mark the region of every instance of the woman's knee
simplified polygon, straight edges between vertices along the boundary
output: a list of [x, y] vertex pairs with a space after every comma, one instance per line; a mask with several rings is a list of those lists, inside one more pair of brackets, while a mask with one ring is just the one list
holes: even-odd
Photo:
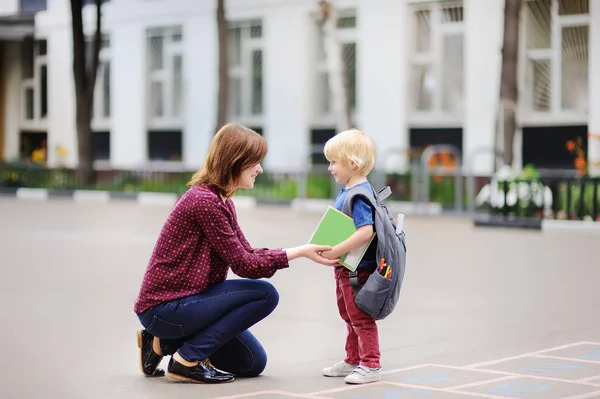
[[254, 290], [259, 291], [262, 295], [265, 302], [271, 309], [271, 310], [275, 309], [279, 302], [279, 294], [275, 287], [269, 282], [265, 280], [250, 280]]
[[248, 363], [247, 363], [250, 367], [242, 371], [239, 375], [241, 378], [241, 376], [249, 378], [258, 376], [265, 370], [267, 362], [267, 356], [266, 352], [262, 346], [254, 336], [249, 337], [245, 337], [245, 341], [246, 349], [248, 350], [247, 355], [249, 355], [249, 359], [247, 358]]
[[254, 353], [254, 360], [253, 365], [250, 369], [245, 372], [246, 377], [256, 377], [260, 375], [265, 370], [267, 362], [267, 357], [266, 352], [262, 351], [257, 352], [259, 353]]

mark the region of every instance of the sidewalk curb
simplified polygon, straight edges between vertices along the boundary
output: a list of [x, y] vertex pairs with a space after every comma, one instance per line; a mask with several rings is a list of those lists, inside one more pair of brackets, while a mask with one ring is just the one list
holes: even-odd
[[[13, 197], [24, 200], [48, 201], [54, 199], [70, 199], [76, 202], [82, 203], [86, 202], [107, 203], [114, 201], [130, 201], [147, 206], [157, 205], [162, 206], [172, 206], [179, 196], [173, 193], [145, 192], [134, 193], [87, 190], [53, 190], [34, 188], [12, 188], [0, 187], [0, 197]], [[270, 200], [246, 196], [234, 196], [233, 200], [237, 209], [252, 209], [265, 206], [275, 206], [288, 207], [295, 211], [321, 213], [329, 206], [333, 204], [333, 200], [319, 199]], [[443, 213], [442, 205], [438, 203], [417, 203], [398, 201], [386, 201], [389, 211], [393, 214], [402, 213], [406, 215], [437, 216]]]
[[526, 230], [534, 230], [551, 233], [556, 232], [583, 232], [600, 233], [600, 222], [591, 221], [569, 220], [539, 219], [525, 220], [527, 219], [505, 219], [501, 217], [491, 217], [487, 215], [474, 217], [474, 227], [501, 228], [508, 228]]
[[566, 220], [543, 220], [541, 224], [541, 229], [545, 232], [579, 232], [600, 233], [600, 222], [590, 221]]

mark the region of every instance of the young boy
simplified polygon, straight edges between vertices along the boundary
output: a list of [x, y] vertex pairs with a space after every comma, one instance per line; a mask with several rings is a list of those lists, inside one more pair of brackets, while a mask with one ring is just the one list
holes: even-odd
[[[342, 266], [336, 266], [335, 273], [337, 303], [341, 318], [347, 323], [347, 334], [345, 347], [346, 355], [345, 359], [323, 370], [324, 376], [337, 377], [345, 377], [345, 382], [351, 384], [362, 384], [381, 380], [378, 329], [375, 320], [360, 310], [355, 303], [353, 289], [349, 280], [349, 270]], [[330, 164], [328, 169], [334, 177], [337, 183], [345, 185], [336, 198], [335, 206], [340, 212], [349, 189], [360, 184], [370, 188], [367, 176], [374, 167], [375, 157], [375, 149], [370, 139], [363, 132], [354, 129], [338, 133], [325, 144], [324, 154]], [[329, 251], [323, 252], [323, 256], [333, 259], [362, 245], [370, 239], [374, 232], [373, 212], [368, 204], [359, 199], [353, 204], [352, 215], [357, 231], [345, 241], [335, 246]], [[376, 240], [372, 241], [357, 269], [359, 281], [362, 285], [376, 268]]]

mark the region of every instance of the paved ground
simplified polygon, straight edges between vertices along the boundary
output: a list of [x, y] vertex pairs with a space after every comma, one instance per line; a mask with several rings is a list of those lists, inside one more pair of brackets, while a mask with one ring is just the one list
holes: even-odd
[[[385, 382], [368, 386], [346, 386], [342, 380], [320, 377], [321, 368], [342, 358], [345, 328], [336, 312], [331, 269], [301, 259], [271, 279], [281, 293], [280, 305], [271, 316], [252, 329], [265, 345], [271, 359], [262, 377], [216, 386], [181, 384], [166, 379], [145, 379], [138, 370], [135, 331], [139, 324], [131, 309], [153, 244], [169, 208], [164, 206], [142, 206], [131, 203], [85, 204], [62, 200], [40, 202], [0, 198], [0, 301], [3, 305], [0, 339], [4, 345], [0, 369], [0, 397], [9, 399], [34, 398], [90, 399], [101, 398], [299, 398], [364, 399], [393, 398], [568, 398], [600, 397], [600, 321], [598, 317], [600, 269], [598, 237], [580, 234], [554, 234], [526, 231], [475, 229], [467, 219], [406, 219], [409, 253], [405, 284], [397, 311], [380, 325]], [[281, 208], [238, 211], [242, 225], [254, 246], [290, 246], [306, 242], [319, 214], [297, 214]]]

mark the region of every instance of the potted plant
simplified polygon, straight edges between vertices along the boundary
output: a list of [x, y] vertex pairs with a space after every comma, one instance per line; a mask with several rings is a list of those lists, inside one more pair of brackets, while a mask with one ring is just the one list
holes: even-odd
[[503, 214], [505, 210], [510, 215], [530, 217], [535, 216], [550, 215], [553, 200], [550, 188], [542, 183], [539, 179], [539, 174], [533, 165], [527, 165], [521, 170], [515, 170], [506, 164], [493, 174], [489, 183], [484, 186], [476, 196], [475, 201], [477, 206], [486, 206], [491, 214]]

